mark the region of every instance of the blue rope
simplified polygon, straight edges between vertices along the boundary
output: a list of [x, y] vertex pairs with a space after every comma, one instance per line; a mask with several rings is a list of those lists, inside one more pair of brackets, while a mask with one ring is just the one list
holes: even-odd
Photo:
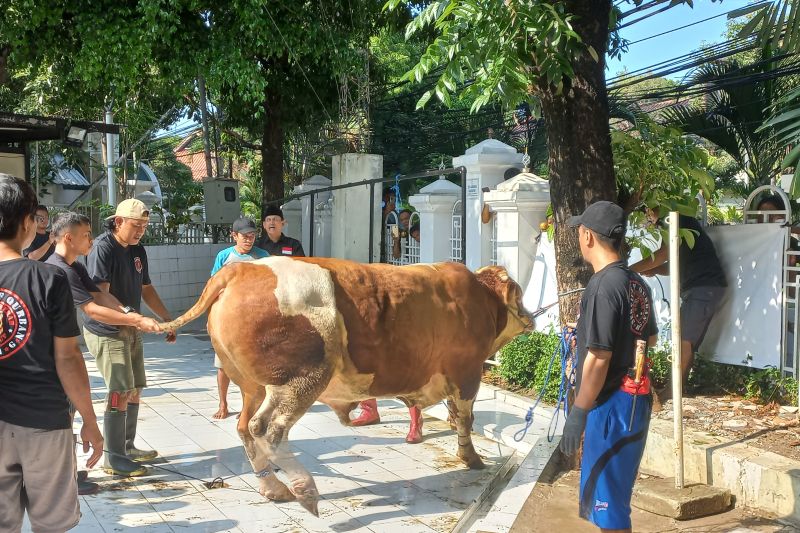
[[[558, 400], [548, 428], [548, 441], [551, 442], [555, 434], [551, 435], [551, 429], [556, 428], [560, 409], [563, 401], [565, 417], [568, 413], [567, 398], [569, 389], [575, 386], [573, 382], [576, 370], [576, 362], [571, 345], [575, 337], [574, 331], [565, 327], [559, 335], [560, 341], [550, 359], [542, 388], [533, 406], [529, 408], [525, 418], [525, 426], [514, 434], [514, 440], [518, 442], [522, 441], [533, 422], [534, 412], [546, 393], [554, 362], [557, 356], [560, 356], [561, 361], [559, 393]], [[572, 361], [571, 371], [568, 377], [566, 368], [568, 361]]]
[[402, 203], [400, 189], [400, 179], [401, 174], [397, 173], [395, 177], [395, 185], [391, 188], [395, 190], [396, 197], [396, 201], [395, 205], [397, 210], [401, 209]]

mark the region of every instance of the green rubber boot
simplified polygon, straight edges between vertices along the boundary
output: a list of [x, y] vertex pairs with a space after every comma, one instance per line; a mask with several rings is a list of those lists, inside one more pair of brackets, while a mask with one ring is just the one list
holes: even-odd
[[126, 455], [133, 461], [139, 462], [152, 460], [158, 456], [157, 450], [143, 450], [135, 447], [134, 442], [136, 435], [138, 421], [139, 403], [128, 403], [127, 408], [126, 430], [125, 449]]
[[125, 442], [126, 412], [111, 411], [104, 414], [104, 428], [105, 449], [103, 470], [109, 474], [130, 477], [142, 476], [148, 472], [146, 468], [127, 458], [125, 454]]

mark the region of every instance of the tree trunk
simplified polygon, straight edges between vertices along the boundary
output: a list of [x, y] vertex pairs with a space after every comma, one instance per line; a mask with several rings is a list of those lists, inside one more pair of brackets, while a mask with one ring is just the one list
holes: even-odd
[[265, 209], [268, 202], [282, 198], [284, 194], [284, 172], [283, 163], [284, 131], [282, 122], [280, 97], [279, 93], [271, 91], [269, 87], [265, 90], [265, 98], [264, 102], [265, 116], [261, 147], [262, 163], [262, 213]]
[[[587, 52], [574, 63], [574, 78], [566, 81], [562, 93], [558, 94], [552, 86], [540, 87], [539, 94], [547, 126], [551, 199], [555, 218], [555, 240], [557, 280], [559, 292], [586, 286], [592, 270], [582, 260], [575, 230], [566, 225], [570, 216], [581, 213], [590, 202], [597, 200], [617, 200], [609, 127], [609, 112], [604, 73], [608, 34], [608, 26], [611, 0], [566, 0], [566, 10], [575, 16], [573, 27], [585, 44], [593, 47], [600, 60], [596, 62]], [[562, 322], [572, 322], [576, 318], [580, 294], [560, 299], [560, 315]]]

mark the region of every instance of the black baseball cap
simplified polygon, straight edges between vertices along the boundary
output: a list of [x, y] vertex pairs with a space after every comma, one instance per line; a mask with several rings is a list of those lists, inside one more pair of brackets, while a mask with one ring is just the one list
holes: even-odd
[[254, 233], [258, 230], [253, 220], [245, 217], [241, 217], [234, 222], [232, 227], [232, 231], [238, 233], [245, 234]]
[[587, 207], [581, 215], [573, 216], [568, 219], [568, 224], [574, 228], [581, 225], [601, 235], [611, 238], [616, 238], [624, 234], [626, 227], [626, 218], [623, 209], [615, 203], [607, 201], [597, 201]]

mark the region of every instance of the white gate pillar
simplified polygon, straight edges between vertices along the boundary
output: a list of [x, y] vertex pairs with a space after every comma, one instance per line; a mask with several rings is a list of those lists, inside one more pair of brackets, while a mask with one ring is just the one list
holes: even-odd
[[[303, 248], [307, 254], [311, 253], [310, 247], [311, 221], [311, 210], [312, 208], [311, 195], [299, 198], [301, 205], [301, 219], [300, 228], [294, 233], [303, 234], [295, 237], [301, 241]], [[294, 188], [293, 193], [298, 194], [305, 193], [313, 190], [330, 187], [333, 182], [328, 178], [321, 175], [315, 175], [306, 179], [299, 185]], [[325, 192], [314, 195], [314, 205], [319, 206], [327, 201], [331, 196], [331, 192]], [[315, 234], [314, 245], [314, 256], [320, 256], [320, 246], [324, 246], [322, 242], [318, 242]], [[328, 243], [328, 250], [330, 250], [330, 244]], [[313, 216], [317, 216], [316, 210]]]
[[541, 232], [540, 224], [546, 220], [547, 209], [550, 202], [550, 189], [549, 182], [531, 173], [524, 172], [509, 180], [499, 184], [495, 190], [484, 193], [484, 201], [494, 213], [496, 228], [497, 264], [505, 267], [511, 277], [524, 287], [528, 286], [537, 250], [537, 238]]
[[[369, 251], [370, 185], [362, 185], [334, 191], [333, 215], [331, 251], [332, 257], [349, 259], [365, 263], [370, 262]], [[349, 153], [332, 157], [332, 178], [333, 186], [355, 183], [383, 177], [383, 156], [374, 154]], [[373, 246], [372, 262], [378, 262], [380, 258], [381, 206], [382, 188], [378, 183], [374, 187]]]
[[453, 167], [465, 166], [466, 170], [466, 204], [465, 209], [466, 217], [462, 231], [466, 231], [466, 251], [465, 264], [472, 271], [491, 263], [491, 226], [482, 224], [480, 217], [482, 207], [481, 202], [481, 190], [486, 187], [492, 188], [503, 181], [505, 172], [510, 168], [521, 169], [523, 155], [517, 152], [514, 148], [494, 139], [487, 139], [468, 149], [465, 154], [453, 159]]
[[280, 206], [284, 216], [284, 227], [283, 232], [286, 236], [298, 239], [299, 240], [301, 236], [302, 224], [301, 211], [302, 207], [301, 203], [298, 199], [294, 199]]
[[[314, 223], [315, 232], [314, 235], [314, 256], [319, 257], [331, 257], [331, 242], [332, 220], [332, 198], [329, 198], [325, 203], [318, 203], [315, 210]], [[307, 254], [311, 254], [310, 250], [303, 247]]]
[[461, 195], [461, 187], [441, 177], [437, 181], [422, 188], [419, 194], [414, 195], [409, 198], [409, 203], [416, 208], [420, 216], [420, 263], [428, 263], [447, 261], [451, 259], [451, 243], [452, 213], [454, 205]]

